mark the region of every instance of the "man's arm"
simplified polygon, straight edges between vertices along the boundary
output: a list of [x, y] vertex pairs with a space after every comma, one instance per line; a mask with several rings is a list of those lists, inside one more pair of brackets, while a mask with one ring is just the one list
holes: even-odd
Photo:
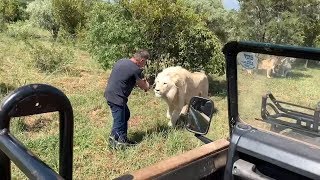
[[150, 86], [148, 82], [146, 81], [148, 80], [143, 79], [139, 79], [138, 81], [137, 79], [136, 85], [145, 91], [145, 92], [149, 90]]

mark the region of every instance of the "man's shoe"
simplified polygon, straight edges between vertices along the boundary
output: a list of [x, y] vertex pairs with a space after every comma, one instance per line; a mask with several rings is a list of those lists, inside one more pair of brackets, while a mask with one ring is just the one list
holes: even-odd
[[117, 141], [116, 141], [114, 136], [109, 136], [109, 146], [110, 148], [115, 149], [117, 146]]
[[126, 147], [130, 146], [134, 146], [138, 144], [137, 143], [129, 140], [127, 137], [119, 137], [117, 141], [118, 145], [126, 146]]
[[119, 149], [117, 148], [122, 149], [128, 147], [134, 146], [138, 143], [128, 140], [128, 138], [127, 137], [123, 138], [121, 137], [116, 140], [114, 136], [109, 136], [109, 146], [113, 149]]

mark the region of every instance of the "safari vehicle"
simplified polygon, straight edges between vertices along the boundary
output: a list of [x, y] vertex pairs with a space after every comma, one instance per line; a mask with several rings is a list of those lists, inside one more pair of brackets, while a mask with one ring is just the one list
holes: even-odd
[[[208, 99], [197, 97], [191, 99], [185, 127], [197, 137], [206, 144], [193, 150], [123, 176], [118, 179], [244, 179], [250, 179], [255, 180], [264, 179], [320, 179], [320, 172], [319, 123], [320, 93], [317, 86], [320, 84], [320, 80], [316, 73], [320, 73], [320, 66], [318, 62], [320, 58], [320, 53], [319, 49], [250, 42], [230, 42], [224, 46], [223, 51], [225, 55], [227, 67], [226, 71], [228, 98], [228, 117], [230, 138], [217, 140], [213, 142], [204, 136], [208, 131], [214, 110], [205, 110], [202, 106], [207, 103], [213, 107], [213, 102]], [[262, 59], [257, 59], [254, 57], [269, 57], [276, 56], [282, 59], [287, 57], [296, 58], [295, 62], [289, 66], [291, 72], [286, 78], [276, 75], [277, 71], [283, 68], [279, 62], [271, 79], [265, 76], [265, 72], [259, 72], [259, 63]], [[314, 66], [308, 70], [301, 68], [306, 60], [313, 62]], [[258, 71], [253, 74], [247, 74], [247, 70]], [[204, 123], [208, 118], [210, 119], [209, 123]], [[285, 100], [279, 100], [274, 97], [279, 97]]]
[[[200, 97], [192, 97], [188, 111], [185, 117], [185, 128], [206, 144], [195, 149], [117, 178], [118, 179], [252, 179], [320, 179], [320, 149], [317, 140], [319, 136], [319, 107], [317, 103], [320, 99], [320, 94], [317, 87], [320, 83], [316, 73], [320, 73], [320, 67], [315, 63], [311, 70], [299, 69], [299, 61], [320, 61], [320, 50], [309, 48], [250, 42], [230, 42], [224, 46], [223, 51], [225, 55], [227, 68], [226, 69], [228, 105], [229, 138], [217, 140], [213, 142], [205, 136], [208, 132], [214, 111], [214, 105], [212, 100]], [[30, 179], [72, 179], [72, 165], [73, 119], [72, 108], [68, 99], [61, 91], [51, 86], [42, 84], [33, 84], [19, 88], [4, 99], [0, 111], [0, 179], [10, 179], [10, 161], [14, 162]], [[60, 119], [60, 154], [59, 173], [54, 171], [24, 147], [9, 131], [10, 118], [55, 111], [59, 111]], [[292, 73], [286, 78], [268, 78], [258, 72], [251, 74], [245, 74], [247, 69], [257, 69], [260, 60], [249, 55], [237, 62], [240, 53], [261, 54], [266, 57], [270, 55], [282, 57], [292, 57], [298, 59], [292, 66]]]

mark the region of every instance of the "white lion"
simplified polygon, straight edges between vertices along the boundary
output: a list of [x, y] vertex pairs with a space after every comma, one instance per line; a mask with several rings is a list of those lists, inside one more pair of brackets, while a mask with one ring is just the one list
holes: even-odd
[[205, 73], [201, 72], [195, 72], [193, 73], [185, 69], [180, 66], [176, 66], [172, 67], [165, 68], [162, 72], [159, 73], [155, 79], [155, 89], [154, 87], [155, 96], [164, 99], [168, 105], [167, 116], [170, 120], [168, 124], [169, 126], [176, 125], [176, 123], [181, 114], [185, 114], [188, 107], [188, 103], [193, 96], [197, 96], [208, 97], [208, 90], [209, 86], [208, 79]]

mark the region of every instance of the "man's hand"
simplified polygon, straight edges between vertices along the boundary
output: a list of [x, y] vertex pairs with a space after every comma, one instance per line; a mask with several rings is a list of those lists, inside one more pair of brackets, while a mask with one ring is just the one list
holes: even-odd
[[148, 80], [142, 79], [140, 80], [139, 80], [136, 82], [137, 86], [144, 90], [146, 93], [150, 88], [150, 86], [148, 82], [146, 81]]
[[150, 89], [150, 86], [147, 80], [144, 79], [143, 81], [144, 81], [146, 85], [146, 89], [143, 90], [146, 92]]

